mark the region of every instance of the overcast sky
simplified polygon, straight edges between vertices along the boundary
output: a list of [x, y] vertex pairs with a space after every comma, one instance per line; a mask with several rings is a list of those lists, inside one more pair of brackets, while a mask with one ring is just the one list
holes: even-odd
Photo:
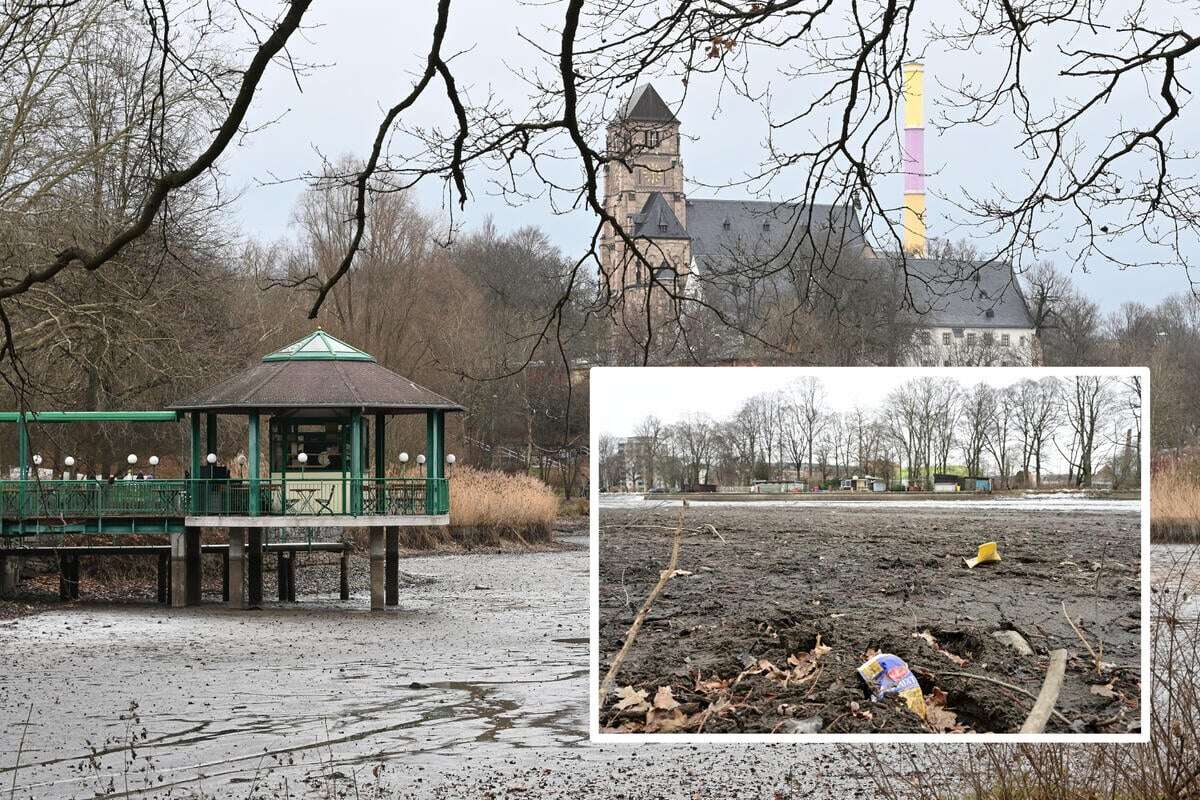
[[[320, 65], [298, 81], [276, 65], [260, 88], [249, 124], [253, 128], [281, 116], [280, 121], [244, 139], [238, 150], [222, 163], [231, 189], [240, 191], [232, 222], [246, 236], [270, 240], [287, 236], [293, 208], [304, 184], [286, 181], [319, 168], [319, 153], [331, 157], [366, 154], [384, 106], [392, 104], [410, 88], [413, 71], [421, 65], [428, 45], [433, 3], [389, 3], [341, 0], [315, 3], [305, 40], [288, 48], [297, 61]], [[539, 63], [531, 47], [518, 39], [518, 31], [553, 49], [558, 32], [541, 28], [562, 15], [559, 3], [520, 3], [515, 0], [455, 0], [448, 46], [462, 50], [454, 69], [476, 102], [492, 92], [517, 109], [529, 89], [513, 72]], [[699, 75], [693, 81], [680, 115], [686, 137], [683, 158], [687, 175], [713, 185], [740, 177], [757, 166], [766, 132], [760, 108], [726, 93], [717, 104], [717, 84]], [[949, 226], [950, 202], [964, 191], [987, 193], [1019, 173], [1023, 166], [1009, 151], [1012, 132], [994, 128], [959, 129], [940, 137], [930, 128], [926, 146], [930, 190], [928, 218], [931, 235], [958, 240], [973, 232]], [[464, 219], [471, 226], [492, 215], [502, 231], [530, 224], [541, 226], [564, 253], [579, 254], [596, 222], [588, 212], [553, 213], [547, 203], [535, 201], [514, 209], [478, 181]], [[1189, 287], [1179, 270], [1154, 266], [1123, 272], [1107, 265], [1092, 265], [1093, 273], [1079, 279], [1107, 311], [1130, 299], [1152, 302]], [[929, 51], [925, 58], [930, 109], [938, 94], [937, 82], [958, 83], [964, 56]], [[444, 103], [436, 96], [412, 109], [410, 121], [431, 125], [445, 121]], [[441, 186], [430, 183], [418, 190], [419, 201], [429, 211], [440, 212], [444, 205]], [[682, 87], [672, 78], [655, 81], [668, 102], [680, 97]], [[900, 179], [896, 176], [882, 181], [877, 190], [900, 203]], [[1120, 255], [1137, 261], [1140, 243], [1130, 240], [1112, 245]], [[773, 92], [804, 94], [803, 80], [772, 86]], [[1126, 97], [1110, 100], [1112, 114], [1130, 113]], [[770, 77], [770, 61], [764, 57], [756, 69]], [[1073, 268], [1061, 252], [1052, 255], [1063, 268]], [[711, 196], [711, 191], [691, 188], [693, 196]], [[783, 186], [780, 195], [789, 195], [796, 187]], [[740, 196], [740, 191], [724, 191], [722, 197]]]

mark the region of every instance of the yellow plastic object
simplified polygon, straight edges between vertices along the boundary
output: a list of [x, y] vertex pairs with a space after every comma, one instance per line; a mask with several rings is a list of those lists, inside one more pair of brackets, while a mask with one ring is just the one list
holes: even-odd
[[968, 568], [973, 568], [980, 564], [998, 562], [1002, 560], [998, 550], [996, 542], [985, 542], [979, 546], [976, 557], [964, 560]]

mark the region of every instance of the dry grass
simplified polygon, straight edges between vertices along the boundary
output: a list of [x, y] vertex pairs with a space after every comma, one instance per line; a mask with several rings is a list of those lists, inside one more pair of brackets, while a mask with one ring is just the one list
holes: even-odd
[[560, 499], [548, 486], [532, 476], [477, 470], [466, 467], [457, 467], [450, 476], [451, 524], [453, 528], [477, 528], [511, 530], [516, 531], [550, 529], [558, 513]]
[[1159, 466], [1151, 477], [1151, 499], [1152, 539], [1157, 542], [1193, 542], [1200, 538], [1200, 462], [1176, 460]]
[[1159, 520], [1200, 520], [1200, 465], [1177, 462], [1157, 471], [1151, 478], [1151, 509], [1152, 517]]

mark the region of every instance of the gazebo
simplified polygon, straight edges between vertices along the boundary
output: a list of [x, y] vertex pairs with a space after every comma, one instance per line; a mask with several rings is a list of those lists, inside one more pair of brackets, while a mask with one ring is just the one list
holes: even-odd
[[[464, 411], [460, 405], [383, 367], [369, 354], [319, 330], [263, 358], [260, 363], [172, 404], [163, 412], [60, 412], [11, 414], [19, 429], [19, 480], [0, 481], [0, 533], [11, 536], [60, 532], [163, 532], [171, 538], [171, 603], [178, 606], [199, 602], [200, 534], [203, 528], [227, 528], [229, 605], [242, 608], [261, 601], [263, 531], [268, 528], [365, 527], [370, 531], [371, 608], [396, 603], [399, 527], [449, 525], [449, 497], [446, 475], [445, 414]], [[113, 418], [143, 414], [142, 421], [188, 418], [190, 425], [190, 465], [184, 478], [105, 482], [74, 479], [44, 480], [29, 471], [29, 422], [97, 419], [101, 413]], [[416, 475], [388, 476], [385, 431], [389, 416], [424, 414], [426, 449], [416, 457]], [[247, 428], [245, 458], [234, 476], [217, 452], [218, 415], [246, 416]], [[395, 454], [403, 469], [409, 469], [407, 453]]]

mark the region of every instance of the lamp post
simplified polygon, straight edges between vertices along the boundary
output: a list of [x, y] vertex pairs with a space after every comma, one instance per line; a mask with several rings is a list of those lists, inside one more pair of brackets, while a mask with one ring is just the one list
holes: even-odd
[[156, 477], [156, 468], [160, 461], [158, 456], [153, 455], [149, 458], [148, 462], [151, 467], [152, 478]]
[[75, 459], [69, 455], [64, 458], [64, 464], [67, 468], [66, 473], [67, 479], [71, 479], [73, 476], [73, 468], [75, 464]]
[[137, 455], [132, 453], [127, 456], [127, 464], [129, 465], [126, 478], [131, 480], [133, 467], [137, 464], [138, 460]]

